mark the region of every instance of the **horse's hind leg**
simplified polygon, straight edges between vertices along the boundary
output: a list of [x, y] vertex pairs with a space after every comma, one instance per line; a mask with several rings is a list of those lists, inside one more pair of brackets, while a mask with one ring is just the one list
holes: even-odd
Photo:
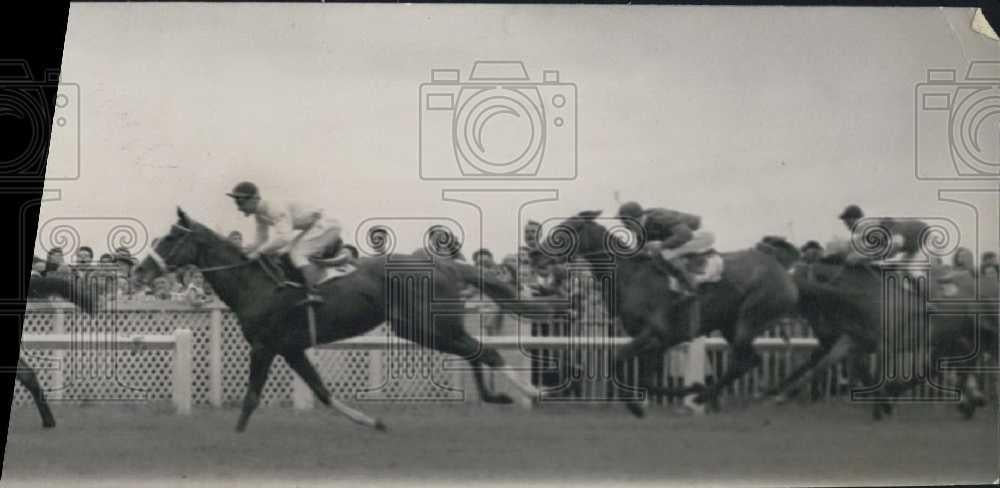
[[47, 402], [35, 372], [23, 358], [19, 358], [16, 374], [17, 379], [30, 393], [42, 419], [43, 428], [53, 428], [56, 424], [54, 417]]
[[790, 385], [796, 384], [801, 377], [812, 370], [818, 363], [828, 352], [830, 348], [830, 344], [822, 344], [812, 351], [807, 361], [802, 364], [790, 374], [786, 377], [776, 386], [768, 390], [764, 395], [770, 397], [775, 397], [774, 400], [778, 403], [783, 403], [789, 398], [793, 397], [800, 391], [799, 389], [791, 390]]
[[419, 333], [404, 335], [397, 329], [397, 334], [425, 346], [447, 354], [456, 355], [468, 361], [472, 368], [473, 376], [476, 386], [482, 400], [489, 403], [512, 403], [513, 401], [508, 395], [491, 391], [486, 385], [483, 373], [483, 365], [496, 369], [508, 378], [509, 382], [526, 396], [534, 400], [539, 398], [539, 391], [519, 378], [508, 369], [503, 367], [505, 362], [496, 350], [485, 346], [466, 332], [463, 317], [455, 315], [443, 315], [435, 317], [431, 335]]
[[255, 411], [259, 404], [262, 391], [268, 376], [270, 367], [275, 357], [275, 352], [265, 346], [257, 344], [251, 347], [250, 357], [249, 383], [244, 399], [241, 412], [236, 429], [239, 433], [245, 431], [251, 414]]
[[356, 423], [370, 427], [380, 431], [387, 431], [386, 425], [381, 420], [371, 417], [360, 411], [346, 405], [332, 396], [313, 365], [306, 356], [304, 350], [296, 350], [283, 353], [286, 362], [289, 366], [306, 384], [321, 402], [328, 407], [332, 408], [344, 415]]

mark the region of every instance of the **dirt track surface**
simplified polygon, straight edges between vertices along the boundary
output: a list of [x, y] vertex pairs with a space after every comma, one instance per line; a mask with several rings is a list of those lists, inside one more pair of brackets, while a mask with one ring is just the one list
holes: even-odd
[[275, 408], [259, 410], [245, 434], [234, 433], [237, 410], [196, 410], [191, 417], [179, 417], [148, 406], [97, 405], [84, 408], [55, 405], [59, 426], [44, 432], [33, 409], [18, 408], [10, 425], [2, 483], [8, 486], [89, 481], [106, 487], [112, 479], [124, 485], [155, 480], [171, 485], [196, 481], [236, 482], [254, 480], [313, 481], [351, 483], [373, 478], [386, 482], [481, 481], [522, 484], [532, 481], [560, 483], [641, 481], [685, 485], [692, 483], [759, 485], [992, 483], [998, 478], [998, 419], [995, 411], [981, 410], [976, 419], [964, 422], [950, 406], [900, 405], [893, 419], [875, 424], [861, 406], [841, 404], [761, 406], [699, 417], [680, 416], [665, 408], [653, 408], [643, 421], [630, 417], [619, 407], [552, 404], [531, 412], [515, 406], [363, 404], [364, 409], [385, 419], [391, 430], [384, 434], [364, 429], [323, 410], [304, 412]]

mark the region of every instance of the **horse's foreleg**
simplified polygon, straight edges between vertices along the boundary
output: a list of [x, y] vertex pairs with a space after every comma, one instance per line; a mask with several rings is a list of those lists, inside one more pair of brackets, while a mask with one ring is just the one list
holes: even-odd
[[371, 417], [358, 410], [352, 408], [333, 397], [329, 392], [315, 368], [306, 356], [303, 349], [282, 354], [289, 366], [306, 384], [321, 402], [326, 406], [332, 408], [357, 423], [382, 431], [386, 430], [385, 424], [379, 419]]
[[822, 345], [812, 351], [808, 359], [780, 382], [780, 384], [768, 390], [764, 395], [770, 397], [776, 397], [779, 402], [795, 395], [798, 390], [791, 390], [789, 386], [798, 381], [803, 375], [812, 370], [815, 366], [829, 351], [831, 347]]
[[270, 367], [275, 357], [275, 353], [266, 347], [256, 345], [252, 347], [250, 354], [250, 364], [248, 388], [244, 398], [242, 409], [237, 425], [236, 429], [239, 433], [245, 431], [250, 417], [259, 404], [261, 394], [269, 373]]
[[762, 357], [753, 349], [752, 340], [738, 342], [731, 347], [732, 354], [729, 367], [720, 377], [717, 381], [710, 386], [706, 388], [693, 399], [695, 403], [700, 404], [711, 403], [714, 407], [720, 393], [727, 387], [745, 374], [758, 366], [762, 363]]
[[854, 341], [847, 335], [841, 335], [829, 349], [808, 371], [803, 373], [800, 377], [793, 381], [786, 381], [783, 387], [778, 393], [781, 394], [799, 388], [806, 383], [810, 381], [818, 374], [829, 370], [832, 366], [841, 361], [849, 356], [854, 346]]
[[29, 391], [42, 419], [43, 428], [51, 428], [55, 426], [56, 422], [47, 402], [35, 372], [23, 358], [19, 358], [16, 374], [16, 379]]

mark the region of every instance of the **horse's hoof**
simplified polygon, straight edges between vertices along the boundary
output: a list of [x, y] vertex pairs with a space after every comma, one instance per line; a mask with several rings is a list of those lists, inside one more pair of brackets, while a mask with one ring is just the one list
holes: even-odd
[[504, 404], [511, 404], [515, 401], [508, 395], [501, 393], [484, 398], [485, 403]]
[[643, 418], [645, 415], [645, 409], [642, 403], [638, 402], [627, 402], [626, 406], [630, 413], [632, 413], [635, 417], [639, 418]]
[[881, 403], [880, 407], [882, 411], [885, 415], [890, 415], [894, 412], [894, 407], [891, 403], [886, 401]]
[[957, 407], [962, 415], [964, 420], [970, 420], [973, 418], [975, 411], [975, 406], [969, 403], [960, 403]]
[[695, 414], [695, 411], [688, 405], [681, 404], [683, 405], [677, 405], [672, 408], [672, 414], [679, 416], [691, 416]]
[[872, 416], [874, 421], [881, 421], [883, 417], [883, 413], [881, 405], [875, 405], [872, 410]]
[[987, 406], [987, 402], [984, 396], [974, 396], [971, 400], [971, 404], [975, 407], [980, 408], [978, 407], [983, 407]]
[[56, 424], [54, 420], [50, 420], [52, 421], [43, 421], [43, 428], [48, 429], [55, 428]]
[[789, 399], [788, 395], [783, 394], [778, 394], [771, 397], [770, 398], [771, 403], [779, 406], [788, 404]]
[[383, 432], [387, 432], [388, 430], [387, 425], [380, 419], [376, 419], [373, 427], [376, 431]]

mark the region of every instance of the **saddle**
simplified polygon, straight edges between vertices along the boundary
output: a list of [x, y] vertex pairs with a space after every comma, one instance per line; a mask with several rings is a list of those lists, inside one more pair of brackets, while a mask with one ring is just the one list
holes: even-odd
[[[310, 262], [317, 266], [324, 272], [324, 276], [318, 284], [324, 283], [330, 280], [351, 274], [355, 269], [352, 263], [352, 255], [343, 245], [342, 240], [338, 240], [326, 248], [319, 254], [309, 258]], [[299, 270], [293, 264], [287, 252], [277, 256], [265, 256], [263, 260], [266, 268], [278, 282], [301, 288], [304, 278]]]
[[321, 267], [335, 267], [342, 266], [350, 262], [352, 257], [349, 251], [344, 247], [342, 239], [338, 238], [335, 242], [329, 245], [318, 254], [309, 258], [312, 263]]

